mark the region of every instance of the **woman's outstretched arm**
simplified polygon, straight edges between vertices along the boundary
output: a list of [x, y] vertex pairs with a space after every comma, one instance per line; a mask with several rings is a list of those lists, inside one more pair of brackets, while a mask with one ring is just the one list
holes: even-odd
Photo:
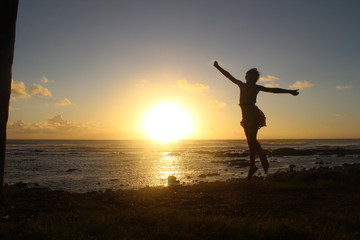
[[243, 83], [239, 80], [238, 80], [234, 77], [228, 72], [219, 66], [218, 62], [216, 61], [214, 61], [214, 64], [213, 64], [215, 68], [216, 68], [226, 77], [231, 81], [236, 84], [239, 85]]
[[291, 94], [295, 96], [299, 94], [299, 89], [293, 90], [278, 88], [270, 88], [262, 86], [258, 86], [260, 87], [260, 91], [268, 92], [273, 93], [286, 93]]

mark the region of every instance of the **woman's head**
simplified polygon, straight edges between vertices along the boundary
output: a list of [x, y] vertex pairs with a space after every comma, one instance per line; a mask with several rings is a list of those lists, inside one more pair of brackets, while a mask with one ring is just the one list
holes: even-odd
[[246, 72], [246, 76], [245, 77], [246, 81], [249, 83], [255, 84], [258, 80], [260, 75], [257, 69], [258, 68], [254, 68], [250, 69], [250, 70]]

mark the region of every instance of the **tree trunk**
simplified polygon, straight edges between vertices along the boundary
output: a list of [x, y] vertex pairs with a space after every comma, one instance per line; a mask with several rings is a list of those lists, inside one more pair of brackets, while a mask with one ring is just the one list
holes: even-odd
[[16, 24], [17, 13], [18, 5], [18, 0], [0, 0], [0, 203], [4, 203], [5, 199], [4, 194], [4, 174], [5, 160], [6, 138], [6, 127], [8, 119], [10, 96], [11, 92], [12, 70], [14, 51], [15, 40]]

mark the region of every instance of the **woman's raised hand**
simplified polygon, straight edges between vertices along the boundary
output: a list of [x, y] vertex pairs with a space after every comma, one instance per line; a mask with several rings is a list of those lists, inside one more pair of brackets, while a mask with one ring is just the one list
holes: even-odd
[[298, 91], [300, 90], [298, 89], [294, 90], [291, 90], [291, 94], [294, 96], [296, 96], [300, 93]]

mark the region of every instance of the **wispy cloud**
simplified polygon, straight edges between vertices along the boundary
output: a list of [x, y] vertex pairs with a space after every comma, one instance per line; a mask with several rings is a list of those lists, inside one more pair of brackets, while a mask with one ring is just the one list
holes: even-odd
[[45, 83], [45, 84], [50, 82], [48, 78], [44, 76], [38, 81], [41, 83]]
[[69, 124], [69, 122], [68, 121], [64, 119], [62, 115], [58, 114], [51, 118], [48, 118], [47, 121], [48, 124], [54, 126], [68, 126]]
[[263, 82], [267, 82], [267, 83], [263, 85], [266, 87], [277, 87], [280, 85], [274, 81], [280, 80], [279, 79], [279, 78], [275, 76], [271, 75], [268, 75], [264, 77], [260, 77], [259, 80], [259, 81]]
[[214, 108], [222, 108], [227, 106], [228, 105], [224, 102], [218, 101], [219, 100], [215, 100], [208, 103], [208, 105], [209, 107]]
[[346, 85], [342, 86], [337, 85], [339, 86], [336, 86], [336, 89], [341, 90], [354, 88], [350, 85]]
[[278, 80], [279, 80], [279, 78], [275, 76], [271, 75], [268, 75], [264, 77], [260, 77], [259, 80], [259, 81], [266, 82], [272, 82]]
[[137, 87], [142, 87], [148, 84], [148, 81], [146, 79], [143, 79], [139, 80], [136, 84]]
[[297, 81], [292, 85], [288, 87], [291, 88], [296, 88], [300, 89], [309, 88], [314, 86], [314, 84], [309, 82], [310, 81]]
[[69, 99], [65, 98], [63, 100], [55, 102], [55, 105], [58, 106], [65, 106], [74, 105]]
[[177, 84], [179, 88], [187, 90], [204, 90], [209, 89], [209, 86], [204, 84], [198, 83], [193, 83], [193, 84], [188, 82], [187, 80], [181, 80], [177, 81]]
[[59, 114], [49, 118], [42, 122], [29, 123], [22, 120], [15, 121], [13, 122], [9, 122], [7, 128], [9, 135], [15, 138], [72, 138], [76, 138], [90, 136], [100, 134], [108, 130], [103, 126], [86, 123], [72, 122], [65, 119], [62, 115]]
[[14, 107], [10, 105], [9, 108], [10, 111], [19, 110], [19, 108], [15, 107]]
[[264, 84], [265, 87], [279, 87], [279, 84], [274, 82], [270, 83]]
[[46, 88], [39, 84], [34, 84], [34, 85], [30, 87], [26, 87], [25, 83], [20, 81], [17, 81], [13, 80], [12, 82], [11, 89], [11, 93], [13, 97], [25, 98], [29, 98], [34, 96], [41, 97], [51, 97], [52, 95], [51, 91], [47, 88]]
[[24, 83], [25, 82], [20, 82], [13, 80], [11, 86], [11, 93], [13, 96], [23, 98], [27, 98], [31, 97], [27, 92], [27, 88]]
[[52, 95], [51, 91], [47, 88], [46, 88], [39, 84], [34, 84], [34, 85], [28, 88], [28, 89], [30, 92], [31, 96], [46, 97], [51, 97]]

